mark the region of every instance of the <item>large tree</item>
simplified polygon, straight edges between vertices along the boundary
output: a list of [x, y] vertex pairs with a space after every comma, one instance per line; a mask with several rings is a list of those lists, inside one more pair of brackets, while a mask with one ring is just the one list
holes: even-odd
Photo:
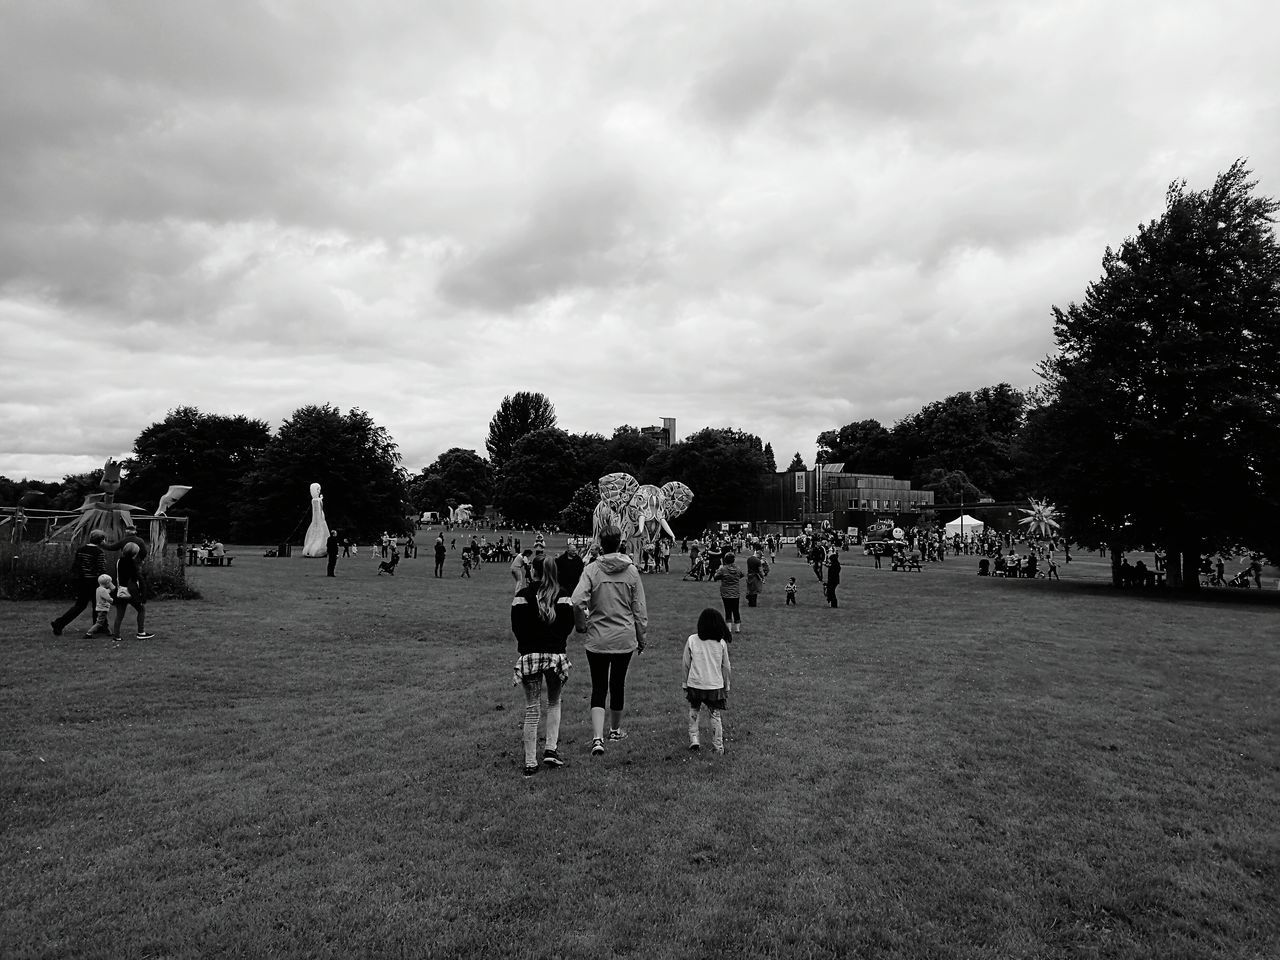
[[1274, 553], [1280, 544], [1280, 250], [1273, 227], [1278, 202], [1257, 195], [1245, 164], [1238, 161], [1207, 190], [1190, 192], [1182, 181], [1169, 186], [1164, 214], [1103, 255], [1102, 276], [1088, 287], [1083, 301], [1054, 311], [1057, 352], [1042, 365], [1050, 401], [1033, 416], [1028, 440], [1058, 503], [1065, 508], [1073, 535], [1087, 545], [1157, 543], [1168, 547], [1171, 580], [1189, 590], [1197, 587], [1196, 565], [1202, 552], [1237, 546], [1255, 546]]
[[546, 428], [534, 431], [516, 442], [498, 475], [497, 486], [497, 501], [505, 517], [514, 522], [536, 526], [555, 522], [582, 482], [576, 475], [576, 446], [568, 434], [556, 428]]
[[504, 397], [490, 422], [486, 445], [490, 461], [496, 470], [502, 469], [516, 442], [533, 431], [557, 427], [557, 419], [554, 407], [546, 396], [540, 393], [523, 391]]
[[767, 472], [762, 443], [759, 437], [732, 428], [707, 428], [692, 434], [670, 448], [658, 451], [650, 460], [650, 469], [664, 481], [678, 480], [689, 486], [695, 497], [687, 513], [678, 518], [673, 525], [684, 530], [701, 530], [711, 523], [726, 520], [750, 520], [762, 515], [766, 484], [773, 476]]
[[397, 530], [404, 526], [406, 480], [397, 447], [386, 429], [374, 423], [367, 413], [355, 408], [344, 414], [330, 404], [301, 407], [285, 420], [244, 482], [231, 535], [240, 542], [299, 542], [309, 521], [309, 486], [313, 481], [322, 484], [328, 525], [366, 539], [386, 529]]
[[850, 423], [836, 430], [823, 431], [817, 438], [818, 452], [816, 459], [820, 463], [845, 463], [848, 471], [875, 474], [893, 474], [899, 467], [890, 431], [874, 418]]
[[172, 483], [190, 485], [193, 489], [170, 510], [174, 516], [190, 516], [190, 536], [228, 537], [232, 507], [241, 484], [271, 440], [268, 423], [241, 415], [229, 416], [203, 413], [193, 405], [172, 409], [163, 420], [146, 427], [134, 441], [133, 456], [124, 463], [127, 476], [120, 499], [153, 508]]

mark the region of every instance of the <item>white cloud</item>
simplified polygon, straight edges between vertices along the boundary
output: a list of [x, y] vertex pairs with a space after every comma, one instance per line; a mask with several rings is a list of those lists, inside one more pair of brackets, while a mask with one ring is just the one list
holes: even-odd
[[182, 403], [277, 422], [308, 402], [363, 407], [391, 431], [414, 470], [453, 445], [479, 449], [500, 398], [521, 388], [547, 392], [567, 429], [599, 431], [676, 416], [682, 436], [706, 424], [742, 427], [771, 442], [781, 462], [798, 449], [810, 462], [817, 433], [859, 418], [895, 419], [949, 393], [1006, 380], [1025, 386], [1052, 343], [1048, 306], [1080, 297], [1104, 250], [1160, 211], [1167, 181], [1184, 176], [1199, 188], [1239, 155], [1248, 156], [1265, 193], [1280, 193], [1280, 69], [1270, 47], [1280, 15], [1264, 2], [1142, 4], [981, 2], [972, 4], [612, 5], [229, 3], [203, 7], [138, 0], [132, 3], [6, 5], [0, 16], [0, 475], [58, 477], [128, 450], [139, 431]]

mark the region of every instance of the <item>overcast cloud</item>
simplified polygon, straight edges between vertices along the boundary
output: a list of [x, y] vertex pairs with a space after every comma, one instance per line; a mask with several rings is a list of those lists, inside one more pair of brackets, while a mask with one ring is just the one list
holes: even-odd
[[1076, 300], [1099, 273], [1102, 252], [1160, 213], [1168, 181], [1185, 177], [1198, 189], [1243, 155], [1268, 195], [1280, 195], [1280, 8], [1270, 1], [759, 3], [237, 2], [0, 2], [0, 474], [53, 480], [128, 453], [138, 432], [179, 405], [279, 422], [304, 403], [362, 407], [391, 432], [413, 472], [453, 445], [482, 450], [488, 422], [503, 396], [525, 388], [548, 394], [565, 430], [599, 432], [676, 417], [680, 436], [705, 426], [738, 426], [771, 442], [782, 467], [798, 449], [810, 465], [818, 432], [872, 416], [887, 424], [947, 394], [1005, 381], [1030, 387], [1035, 363], [1052, 349], [1050, 306]]

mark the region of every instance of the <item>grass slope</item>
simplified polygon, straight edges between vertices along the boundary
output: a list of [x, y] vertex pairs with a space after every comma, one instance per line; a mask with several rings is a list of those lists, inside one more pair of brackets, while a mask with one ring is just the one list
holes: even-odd
[[[204, 600], [150, 605], [151, 642], [54, 639], [46, 626], [61, 604], [8, 604], [0, 609], [0, 957], [27, 957], [968, 957], [1266, 958], [1280, 954], [1280, 846], [1275, 809], [1280, 792], [1280, 606], [1256, 591], [1245, 604], [1113, 592], [1103, 560], [1080, 556], [1060, 583], [978, 579], [968, 558], [930, 566], [923, 575], [876, 570], [850, 552], [839, 610], [828, 610], [802, 562], [783, 558], [735, 644], [726, 756], [686, 752], [679, 652], [702, 607], [718, 604], [715, 586], [647, 576], [653, 646], [634, 663], [628, 690], [627, 741], [589, 758], [588, 674], [580, 646], [565, 700], [562, 750], [570, 765], [521, 780], [520, 692], [510, 686], [509, 573], [500, 565], [435, 580], [425, 553], [386, 578], [368, 558], [342, 560], [332, 581], [319, 560], [261, 558], [245, 547], [232, 567], [189, 571]], [[799, 608], [783, 607], [781, 583], [791, 574], [802, 584]]]

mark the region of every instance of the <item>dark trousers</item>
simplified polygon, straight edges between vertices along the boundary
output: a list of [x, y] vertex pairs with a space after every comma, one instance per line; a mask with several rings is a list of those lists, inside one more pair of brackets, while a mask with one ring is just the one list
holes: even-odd
[[619, 654], [597, 653], [586, 650], [592, 681], [591, 708], [605, 708], [607, 694], [609, 709], [620, 711], [624, 708], [625, 680], [632, 653]]
[[444, 565], [444, 559], [436, 559], [435, 564], [434, 573], [435, 577], [439, 578], [443, 577]]
[[328, 554], [327, 567], [327, 576], [334, 577], [336, 564], [338, 558], [336, 553]]
[[748, 607], [757, 607], [757, 594], [749, 593], [747, 595]]
[[739, 608], [740, 599], [736, 597], [721, 597], [726, 623], [741, 623]]
[[96, 577], [92, 580], [81, 580], [76, 582], [75, 591], [75, 599], [72, 605], [64, 614], [53, 621], [54, 626], [59, 630], [65, 629], [67, 625], [73, 621], [87, 608], [93, 613], [95, 604], [95, 592], [98, 585]]
[[838, 607], [838, 600], [836, 592], [837, 588], [837, 585], [828, 585], [826, 589], [827, 597], [830, 607]]
[[786, 605], [796, 605], [796, 598], [794, 593], [786, 593]]

